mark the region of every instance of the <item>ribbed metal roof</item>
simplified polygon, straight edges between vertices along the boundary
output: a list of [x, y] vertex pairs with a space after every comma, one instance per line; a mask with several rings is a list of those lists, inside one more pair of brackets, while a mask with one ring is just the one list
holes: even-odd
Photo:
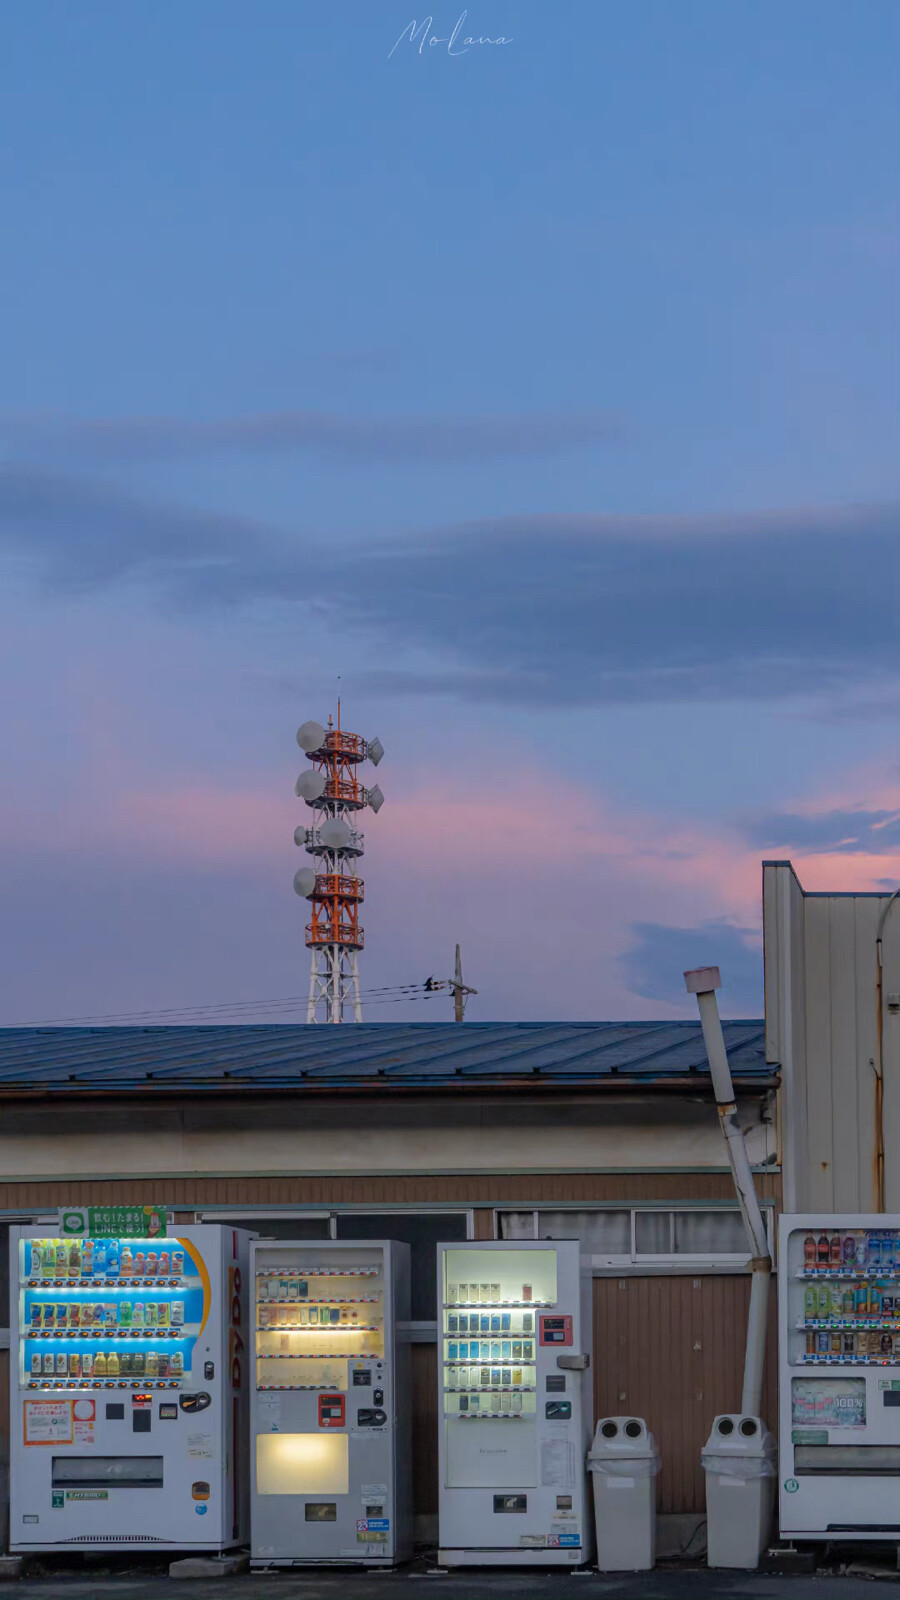
[[[358, 1024], [340, 1027], [295, 1025], [11, 1028], [0, 1029], [0, 1092], [109, 1092], [259, 1089], [327, 1092], [331, 1089], [440, 1089], [450, 1087], [521, 1088], [525, 1078], [532, 1087], [628, 1083], [673, 1087], [709, 1075], [699, 1023], [679, 1022], [572, 1023]], [[761, 1086], [777, 1081], [777, 1070], [765, 1061], [762, 1021], [729, 1021], [722, 1024], [734, 1081]]]

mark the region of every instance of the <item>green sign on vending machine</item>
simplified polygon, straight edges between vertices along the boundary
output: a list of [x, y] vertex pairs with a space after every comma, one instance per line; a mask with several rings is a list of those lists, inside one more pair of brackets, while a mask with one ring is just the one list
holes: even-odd
[[61, 1209], [59, 1213], [59, 1229], [61, 1236], [109, 1237], [118, 1238], [130, 1237], [151, 1238], [167, 1235], [167, 1212], [164, 1206], [113, 1206], [108, 1206]]

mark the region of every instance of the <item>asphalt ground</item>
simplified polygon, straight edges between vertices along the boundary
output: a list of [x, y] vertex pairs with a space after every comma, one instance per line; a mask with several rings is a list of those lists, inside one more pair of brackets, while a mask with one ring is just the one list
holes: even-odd
[[[29, 1600], [184, 1600], [348, 1600], [450, 1600], [858, 1600], [873, 1593], [872, 1559], [855, 1553], [847, 1558], [850, 1565], [869, 1565], [872, 1576], [850, 1570], [839, 1561], [814, 1574], [720, 1572], [682, 1566], [620, 1576], [553, 1571], [493, 1569], [452, 1573], [435, 1572], [424, 1561], [397, 1573], [350, 1570], [249, 1572], [210, 1579], [171, 1579], [166, 1566], [105, 1565], [95, 1557], [81, 1564], [28, 1561], [23, 1577], [0, 1584], [0, 1594], [18, 1592]], [[900, 1571], [885, 1551], [876, 1557], [882, 1578], [890, 1585], [900, 1585]]]

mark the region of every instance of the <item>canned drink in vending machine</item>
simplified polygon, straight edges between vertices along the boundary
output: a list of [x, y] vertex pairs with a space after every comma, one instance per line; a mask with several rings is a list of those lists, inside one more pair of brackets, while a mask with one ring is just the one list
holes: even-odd
[[816, 1344], [817, 1354], [822, 1355], [827, 1355], [830, 1350], [830, 1335], [826, 1332], [819, 1332], [816, 1337]]
[[843, 1354], [846, 1356], [851, 1356], [855, 1354], [855, 1336], [853, 1332], [844, 1332], [843, 1337]]

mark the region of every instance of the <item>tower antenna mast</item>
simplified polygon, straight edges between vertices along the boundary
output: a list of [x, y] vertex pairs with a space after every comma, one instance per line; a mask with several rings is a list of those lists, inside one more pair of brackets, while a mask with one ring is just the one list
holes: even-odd
[[329, 717], [327, 729], [316, 721], [305, 722], [297, 732], [297, 743], [312, 763], [299, 777], [294, 791], [316, 814], [313, 827], [297, 827], [293, 839], [315, 859], [315, 866], [298, 869], [294, 877], [294, 892], [311, 902], [310, 921], [306, 928], [306, 944], [311, 953], [307, 1023], [342, 1023], [350, 1012], [357, 1023], [362, 1020], [357, 956], [364, 946], [364, 931], [359, 922], [359, 908], [364, 899], [364, 885], [356, 866], [364, 851], [364, 837], [357, 827], [359, 813], [367, 807], [377, 814], [385, 800], [379, 785], [367, 789], [358, 778], [358, 764], [368, 759], [378, 766], [385, 752], [378, 737], [370, 740], [341, 729], [339, 699], [336, 728]]

